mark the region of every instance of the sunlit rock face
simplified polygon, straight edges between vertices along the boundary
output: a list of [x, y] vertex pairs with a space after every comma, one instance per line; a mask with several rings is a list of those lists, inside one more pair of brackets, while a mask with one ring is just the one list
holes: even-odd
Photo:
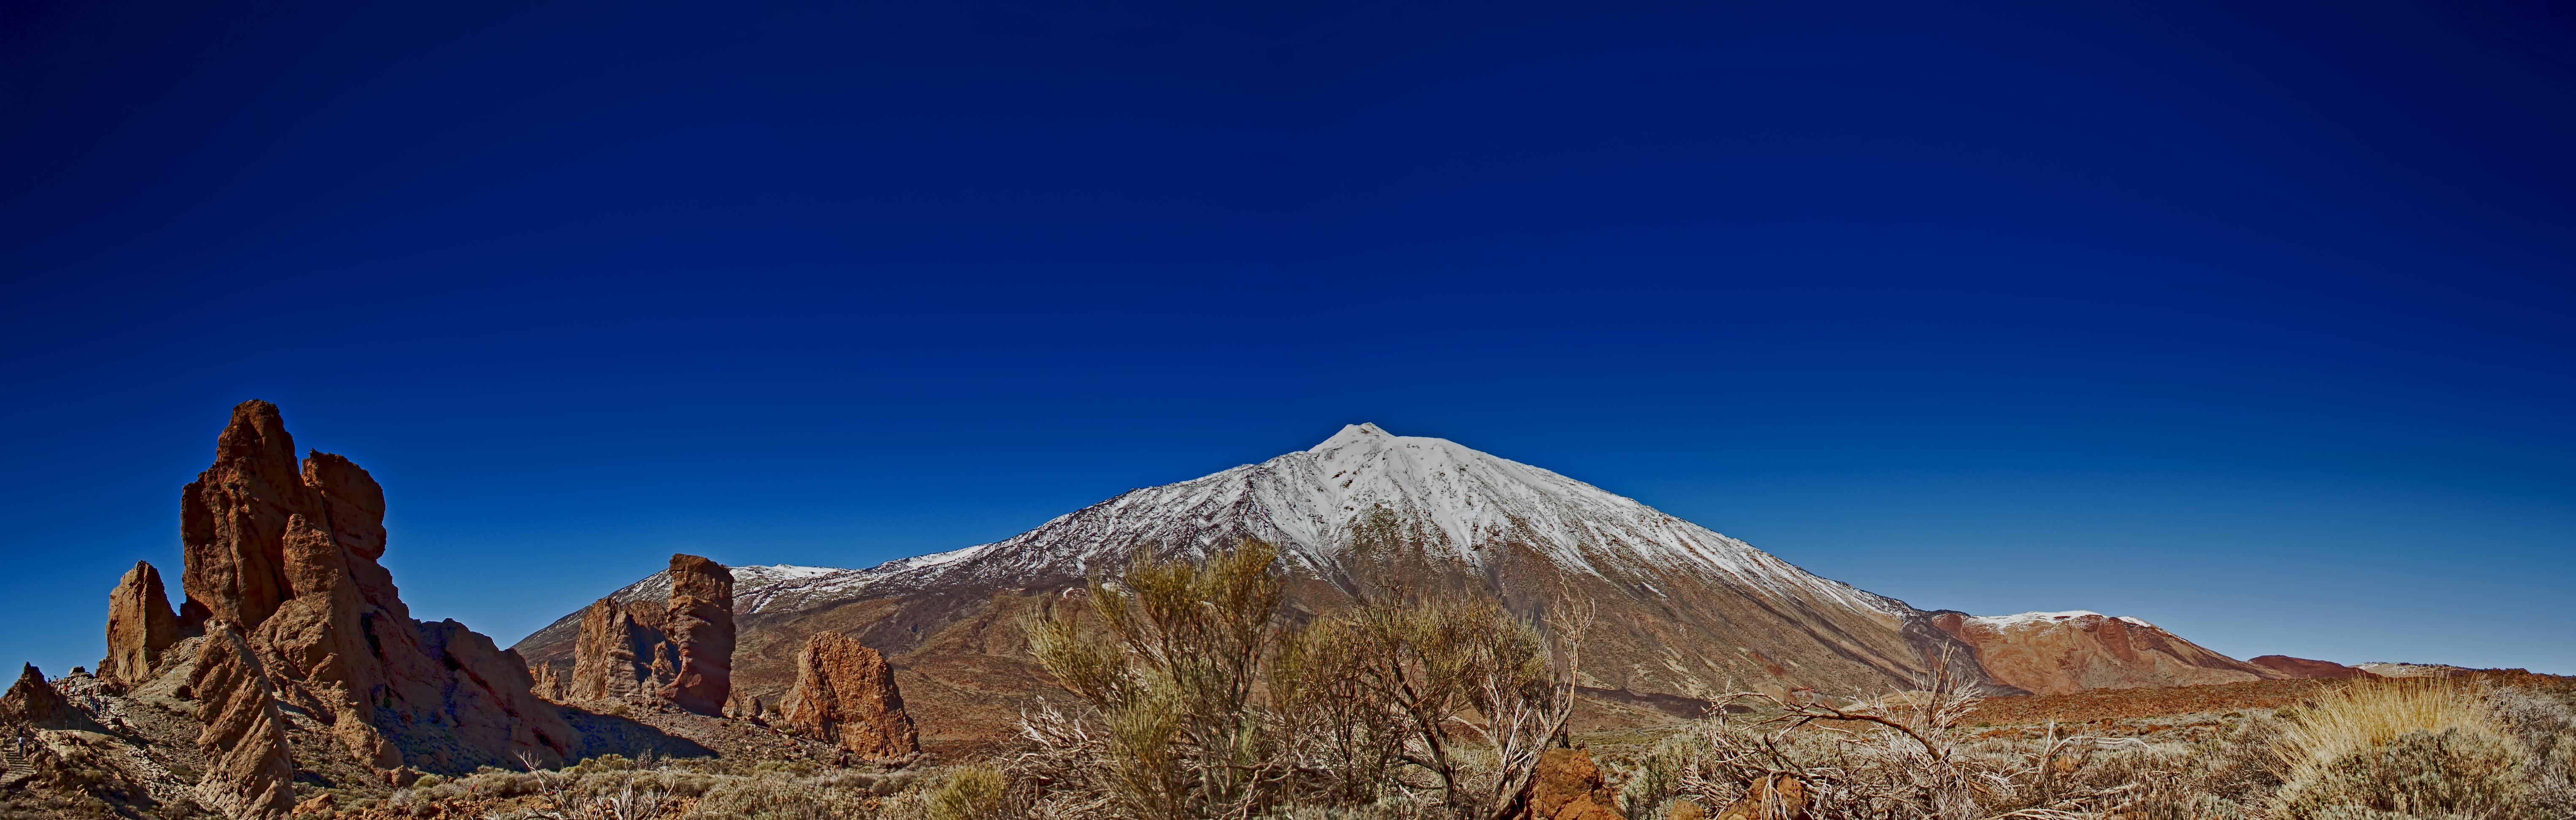
[[2275, 671], [2216, 653], [2137, 618], [2105, 616], [2088, 610], [1977, 617], [1954, 612], [1933, 613], [1932, 624], [1975, 648], [1976, 662], [1997, 681], [2037, 694], [2061, 694], [2094, 689], [2212, 684], [2288, 677]]
[[[409, 764], [435, 770], [565, 760], [575, 736], [557, 711], [534, 696], [525, 662], [453, 620], [427, 625], [412, 619], [381, 559], [387, 547], [383, 490], [366, 471], [344, 457], [315, 451], [300, 461], [275, 405], [255, 400], [238, 405], [217, 443], [216, 461], [182, 491], [185, 599], [176, 622], [183, 632], [237, 636], [244, 656], [204, 670], [218, 691], [197, 687], [201, 702], [247, 702], [249, 687], [263, 687], [270, 697], [320, 717], [343, 752], [355, 760], [385, 770]], [[229, 659], [233, 641], [210, 641], [199, 658]], [[148, 594], [138, 629], [147, 648], [152, 642]], [[111, 635], [120, 629], [112, 601]], [[265, 770], [245, 763], [244, 773]]]

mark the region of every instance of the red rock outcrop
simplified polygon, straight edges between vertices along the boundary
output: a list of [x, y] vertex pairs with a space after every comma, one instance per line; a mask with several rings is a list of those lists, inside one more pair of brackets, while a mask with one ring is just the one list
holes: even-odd
[[19, 679], [0, 698], [0, 722], [17, 723], [50, 729], [90, 728], [90, 721], [73, 707], [65, 697], [48, 681], [37, 667], [26, 663]]
[[702, 557], [675, 553], [670, 563], [671, 592], [663, 628], [671, 648], [672, 676], [657, 690], [660, 696], [686, 710], [706, 715], [720, 715], [730, 696], [732, 657], [736, 642], [736, 628], [733, 616], [733, 579], [728, 568]]
[[1718, 815], [1718, 820], [1807, 820], [1810, 797], [1806, 784], [1800, 780], [1784, 774], [1766, 776], [1750, 784], [1745, 794]]
[[668, 657], [667, 639], [659, 628], [662, 618], [660, 607], [626, 607], [609, 598], [597, 600], [584, 612], [580, 636], [574, 651], [574, 663], [568, 690], [569, 699], [578, 702], [656, 694], [672, 674], [667, 661], [657, 669], [656, 656]]
[[[218, 442], [216, 462], [182, 492], [182, 532], [186, 561], [181, 580], [186, 597], [178, 618], [182, 629], [232, 625], [253, 660], [242, 673], [215, 676], [224, 686], [257, 687], [322, 719], [349, 757], [385, 770], [404, 765], [453, 770], [485, 764], [512, 765], [523, 754], [548, 764], [563, 763], [575, 736], [558, 711], [532, 695], [525, 664], [458, 624], [421, 624], [413, 619], [380, 559], [386, 547], [383, 491], [365, 470], [341, 456], [315, 452], [299, 463], [275, 405], [253, 400], [237, 406]], [[226, 702], [250, 692], [211, 692], [201, 686], [195, 691], [209, 702]]]
[[1625, 820], [1615, 809], [1615, 793], [1606, 785], [1602, 773], [1586, 751], [1578, 749], [1549, 749], [1542, 752], [1537, 768], [1523, 792], [1520, 820]]
[[781, 705], [783, 725], [790, 731], [834, 743], [855, 754], [880, 761], [912, 757], [919, 751], [917, 731], [905, 710], [889, 664], [879, 652], [860, 643], [856, 638], [835, 631], [813, 634], [796, 656], [797, 680]]
[[180, 638], [177, 617], [169, 604], [160, 575], [148, 562], [138, 561], [111, 593], [106, 638], [109, 654], [99, 664], [97, 674], [101, 679], [123, 685], [132, 685], [149, 678], [164, 651]]
[[196, 743], [212, 761], [195, 788], [200, 801], [232, 818], [272, 818], [285, 816], [293, 807], [292, 783], [294, 768], [286, 736], [287, 722], [277, 708], [277, 695], [253, 648], [235, 624], [218, 619], [204, 624], [207, 634], [189, 674], [188, 693], [198, 704], [196, 718], [205, 725]]
[[2375, 678], [2380, 676], [2369, 671], [2333, 662], [2299, 658], [2282, 655], [2265, 655], [2248, 659], [2248, 663], [2277, 672], [2280, 677], [2296, 679], [2326, 679]]
[[731, 697], [731, 666], [737, 635], [733, 615], [733, 579], [728, 569], [704, 557], [676, 554], [671, 558], [669, 595], [665, 602], [620, 603], [611, 598], [601, 598], [584, 611], [574, 653], [567, 696], [576, 701], [652, 696], [699, 714], [721, 715]]
[[2142, 620], [2081, 611], [1978, 617], [1946, 611], [1932, 614], [1930, 623], [1972, 647], [1979, 665], [1996, 681], [2042, 695], [2063, 694], [2091, 689], [2202, 685], [2279, 678], [2282, 674], [2210, 651]]

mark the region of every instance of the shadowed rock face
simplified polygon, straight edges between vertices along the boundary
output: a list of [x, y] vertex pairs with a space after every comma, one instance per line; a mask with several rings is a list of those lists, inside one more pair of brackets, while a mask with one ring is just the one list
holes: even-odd
[[106, 637], [109, 655], [99, 663], [97, 677], [123, 685], [131, 685], [148, 679], [164, 651], [180, 638], [177, 617], [170, 607], [159, 572], [148, 563], [138, 561], [111, 593]]
[[671, 558], [669, 592], [665, 601], [617, 601], [614, 596], [596, 601], [582, 613], [579, 636], [572, 652], [567, 696], [575, 702], [648, 696], [663, 699], [686, 710], [719, 717], [732, 694], [732, 658], [736, 644], [732, 574], [724, 567], [704, 557], [676, 554]]
[[736, 642], [732, 574], [723, 566], [703, 557], [675, 553], [670, 562], [671, 595], [666, 612], [664, 631], [671, 649], [672, 677], [657, 690], [659, 695], [686, 710], [707, 715], [720, 715], [731, 694], [732, 660]]
[[[182, 532], [186, 563], [181, 576], [186, 599], [177, 618], [180, 629], [238, 633], [238, 641], [211, 641], [206, 654], [222, 660], [237, 642], [241, 663], [211, 668], [210, 683], [195, 689], [207, 704], [270, 697], [317, 715], [350, 758], [386, 770], [407, 764], [442, 770], [512, 764], [522, 754], [551, 765], [563, 762], [575, 737], [558, 712], [532, 696], [524, 662], [456, 623], [422, 624], [412, 619], [386, 569], [377, 562], [386, 548], [383, 491], [365, 470], [341, 456], [316, 452], [299, 462], [275, 405], [253, 400], [237, 406], [218, 442], [216, 462], [182, 491]], [[150, 594], [140, 595], [142, 646], [151, 644]], [[249, 776], [265, 769], [246, 763], [226, 770]]]
[[36, 666], [25, 664], [19, 679], [0, 698], [0, 722], [22, 723], [48, 729], [92, 728], [87, 718], [77, 711], [45, 677]]
[[781, 705], [783, 722], [791, 731], [832, 742], [853, 753], [873, 759], [888, 760], [909, 757], [918, 752], [917, 732], [906, 712], [890, 666], [881, 654], [842, 632], [822, 632], [809, 637], [796, 657], [797, 681]]
[[568, 692], [570, 700], [589, 701], [656, 694], [672, 672], [667, 663], [657, 669], [657, 654], [667, 656], [666, 636], [658, 627], [662, 620], [661, 606], [625, 606], [605, 597], [584, 610]]

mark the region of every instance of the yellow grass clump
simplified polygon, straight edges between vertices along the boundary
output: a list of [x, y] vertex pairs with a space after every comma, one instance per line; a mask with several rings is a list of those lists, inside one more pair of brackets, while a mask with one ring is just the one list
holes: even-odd
[[2482, 820], [2535, 820], [2543, 814], [2531, 784], [2529, 756], [2500, 719], [2484, 688], [2436, 679], [2403, 679], [2389, 682], [2357, 684], [2323, 697], [2296, 715], [2274, 746], [2290, 774], [2272, 800], [2274, 820], [2396, 820], [2408, 817], [2437, 817]]
[[2281, 735], [2274, 749], [2294, 778], [2348, 756], [2380, 748], [2411, 732], [2440, 733], [2450, 729], [2504, 741], [2510, 737], [2477, 688], [2436, 678], [2401, 678], [2354, 684], [2325, 695], [2301, 710]]

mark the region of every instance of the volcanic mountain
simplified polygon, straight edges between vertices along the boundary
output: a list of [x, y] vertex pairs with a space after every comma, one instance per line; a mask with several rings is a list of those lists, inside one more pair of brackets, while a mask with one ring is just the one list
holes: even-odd
[[[1325, 611], [1389, 587], [1496, 598], [1515, 611], [1536, 616], [1560, 600], [1590, 600], [1599, 619], [1585, 646], [1580, 681], [1595, 699], [1693, 712], [1698, 698], [1725, 691], [1812, 687], [1832, 693], [1917, 688], [1945, 655], [1954, 676], [2006, 693], [2019, 692], [1977, 664], [1978, 647], [1926, 611], [1807, 572], [1750, 545], [1574, 479], [1435, 438], [1394, 436], [1371, 424], [1357, 424], [1307, 450], [1173, 484], [1134, 490], [1053, 520], [1008, 540], [858, 569], [764, 566], [737, 567], [735, 691], [773, 700], [792, 683], [794, 653], [808, 635], [827, 630], [852, 634], [892, 658], [904, 694], [932, 749], [968, 749], [1007, 725], [1021, 703], [1052, 684], [1028, 658], [1020, 621], [1084, 584], [1086, 576], [1114, 572], [1142, 549], [1161, 555], [1202, 555], [1251, 537], [1279, 545], [1294, 609]], [[515, 646], [531, 663], [568, 669], [581, 617], [576, 611]], [[656, 575], [613, 593], [620, 602], [653, 598], [668, 584]], [[2243, 664], [2191, 646], [2237, 669]]]

